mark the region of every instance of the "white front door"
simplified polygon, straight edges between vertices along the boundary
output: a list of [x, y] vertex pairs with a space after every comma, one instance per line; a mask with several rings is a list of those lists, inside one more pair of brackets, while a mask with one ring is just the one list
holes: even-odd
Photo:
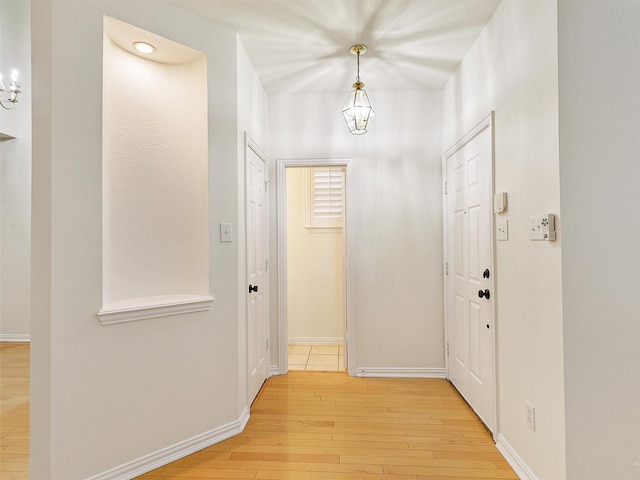
[[247, 154], [245, 175], [246, 179], [246, 216], [247, 280], [247, 292], [248, 386], [249, 404], [254, 399], [267, 377], [268, 369], [268, 353], [269, 349], [267, 333], [268, 329], [267, 278], [267, 251], [266, 166], [265, 159], [256, 153], [257, 147], [248, 144], [246, 150]]
[[450, 155], [445, 154], [446, 169], [447, 251], [447, 318], [448, 366], [449, 378], [491, 431], [495, 432], [495, 396], [493, 296], [492, 219], [492, 122], [488, 121], [486, 126], [473, 133], [467, 141], [462, 141]]

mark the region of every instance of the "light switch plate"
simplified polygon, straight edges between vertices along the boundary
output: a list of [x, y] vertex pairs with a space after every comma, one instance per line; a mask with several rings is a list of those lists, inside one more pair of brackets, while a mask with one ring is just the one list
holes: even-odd
[[232, 225], [229, 223], [221, 223], [220, 226], [220, 241], [223, 242], [232, 242], [233, 240], [233, 234]]
[[501, 241], [508, 241], [508, 219], [496, 219], [496, 240]]

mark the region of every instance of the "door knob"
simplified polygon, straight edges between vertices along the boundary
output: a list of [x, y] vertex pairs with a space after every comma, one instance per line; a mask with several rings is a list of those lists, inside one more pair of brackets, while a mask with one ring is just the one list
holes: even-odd
[[258, 286], [249, 285], [249, 293], [256, 292], [258, 292]]
[[485, 269], [485, 271], [483, 273], [483, 278], [487, 279], [490, 278], [490, 273], [489, 269]]
[[478, 296], [481, 298], [485, 297], [486, 299], [490, 299], [490, 291], [487, 289], [483, 290], [479, 290], [478, 292]]

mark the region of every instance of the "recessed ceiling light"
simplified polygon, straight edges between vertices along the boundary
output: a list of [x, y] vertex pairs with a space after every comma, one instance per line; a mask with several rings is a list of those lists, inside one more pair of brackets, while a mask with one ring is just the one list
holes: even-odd
[[156, 50], [156, 48], [152, 45], [148, 43], [144, 42], [133, 42], [133, 47], [138, 51], [145, 54], [153, 54]]

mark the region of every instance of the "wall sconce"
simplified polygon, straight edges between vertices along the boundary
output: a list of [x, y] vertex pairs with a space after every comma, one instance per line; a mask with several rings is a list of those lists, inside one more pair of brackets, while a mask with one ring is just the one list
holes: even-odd
[[353, 85], [354, 90], [349, 95], [347, 102], [344, 107], [342, 112], [351, 133], [355, 135], [360, 135], [366, 133], [369, 119], [374, 116], [375, 113], [364, 88], [364, 83], [360, 82], [359, 67], [359, 57], [367, 51], [366, 45], [355, 45], [351, 47], [350, 52], [357, 56], [357, 72], [356, 81]]
[[2, 74], [0, 74], [0, 105], [4, 108], [8, 110], [12, 109], [17, 101], [18, 94], [21, 93], [20, 87], [17, 83], [17, 70], [12, 70], [11, 82], [7, 90], [2, 80]]

